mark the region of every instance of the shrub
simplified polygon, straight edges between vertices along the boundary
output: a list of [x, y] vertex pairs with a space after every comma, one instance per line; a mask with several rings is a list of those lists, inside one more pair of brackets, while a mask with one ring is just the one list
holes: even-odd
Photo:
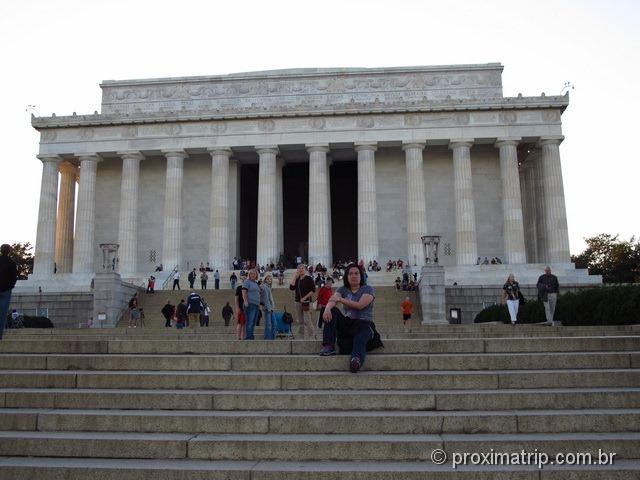
[[[598, 287], [583, 290], [577, 293], [567, 293], [559, 296], [558, 299], [554, 318], [561, 321], [564, 325], [626, 325], [640, 323], [640, 285]], [[519, 323], [538, 323], [546, 321], [543, 302], [534, 300], [520, 306], [518, 317]], [[495, 305], [479, 312], [473, 323], [496, 322], [509, 323], [509, 316], [506, 306], [500, 305]]]

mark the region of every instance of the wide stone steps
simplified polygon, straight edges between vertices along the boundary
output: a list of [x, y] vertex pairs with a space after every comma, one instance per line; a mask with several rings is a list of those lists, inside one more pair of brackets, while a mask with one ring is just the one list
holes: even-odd
[[[8, 338], [0, 343], [0, 353], [100, 353], [123, 354], [254, 354], [258, 355], [289, 354], [314, 354], [319, 351], [320, 341], [311, 340], [245, 341], [230, 341], [204, 337], [157, 340], [148, 340], [142, 336], [123, 339], [60, 338], [56, 337], [28, 336], [21, 338]], [[386, 339], [380, 353], [422, 354], [426, 352], [435, 353], [494, 353], [551, 352], [640, 351], [640, 336], [630, 334], [617, 336], [533, 337], [524, 336], [501, 338], [448, 338], [428, 339], [420, 338], [398, 339]]]
[[[0, 371], [5, 370], [92, 370], [109, 371], [113, 370], [178, 371], [252, 371], [256, 372], [293, 371], [311, 372], [324, 371], [345, 371], [345, 357], [340, 355], [320, 358], [316, 354], [280, 355], [276, 354], [260, 356], [235, 354], [172, 355], [160, 354], [141, 355], [135, 354], [6, 354], [0, 354]], [[619, 352], [613, 351], [597, 352], [503, 353], [415, 354], [390, 354], [370, 353], [362, 371], [378, 371], [453, 370], [520, 370], [565, 368], [570, 369], [580, 369], [609, 368], [613, 369], [640, 368], [640, 351]]]
[[357, 410], [277, 411], [225, 411], [221, 410], [201, 411], [154, 410], [28, 409], [8, 409], [0, 409], [0, 430], [27, 431], [74, 431], [160, 433], [189, 433], [196, 432], [216, 434], [222, 433], [297, 434], [311, 433], [316, 434], [372, 434], [523, 433], [635, 432], [640, 431], [640, 409], [617, 409], [553, 410], [545, 411], [533, 410], [421, 411]]
[[585, 452], [597, 455], [599, 450], [616, 453], [616, 458], [635, 459], [640, 458], [640, 436], [635, 433], [559, 433], [552, 436], [544, 434], [414, 434], [410, 435], [396, 434], [375, 435], [357, 434], [193, 434], [167, 433], [0, 431], [0, 449], [6, 456], [55, 457], [164, 459], [182, 458], [216, 460], [290, 460], [293, 452], [298, 460], [337, 461], [357, 460], [370, 461], [382, 458], [389, 461], [430, 461], [433, 449], [442, 449], [450, 455], [460, 452], [521, 451], [542, 451], [550, 455], [568, 451]]
[[[423, 332], [403, 338], [385, 338], [385, 348], [369, 354], [363, 370], [355, 375], [347, 372], [348, 356], [318, 357], [320, 340], [232, 341], [225, 332], [168, 332], [161, 328], [9, 332], [0, 344], [0, 478], [201, 480], [210, 478], [333, 479], [517, 478], [552, 479], [640, 478], [640, 330], [636, 327], [591, 327], [493, 326], [427, 326]], [[515, 454], [538, 451], [552, 457], [558, 453], [590, 453], [597, 461], [599, 452], [616, 453], [614, 467], [574, 466], [477, 466], [452, 468], [450, 460], [459, 454], [501, 452]], [[433, 464], [432, 450], [441, 448], [450, 458], [446, 465]]]
[[165, 388], [175, 390], [203, 389], [222, 390], [285, 390], [370, 390], [386, 389], [390, 390], [477, 389], [560, 388], [634, 387], [640, 385], [640, 369], [625, 369], [527, 370], [459, 371], [392, 371], [380, 372], [370, 371], [355, 375], [345, 372], [283, 372], [221, 371], [217, 372], [197, 371], [110, 371], [106, 372], [55, 370], [0, 370], [0, 392], [5, 388], [150, 389]]
[[0, 389], [0, 408], [44, 408], [75, 409], [84, 408], [145, 410], [150, 409], [195, 410], [232, 410], [243, 411], [266, 410], [298, 410], [302, 411], [382, 409], [391, 411], [410, 410], [414, 411], [427, 410], [451, 411], [482, 410], [578, 409], [609, 408], [640, 409], [640, 387], [600, 387], [596, 388], [581, 388], [442, 390], [322, 390], [242, 390], [186, 389], [106, 389], [8, 388]]
[[[340, 480], [347, 478], [357, 480], [392, 480], [396, 479], [411, 480], [439, 480], [444, 478], [455, 480], [555, 480], [564, 479], [598, 480], [604, 478], [623, 480], [632, 480], [640, 477], [640, 461], [619, 459], [612, 465], [579, 465], [570, 467], [555, 465], [546, 465], [543, 471], [535, 465], [479, 466], [459, 466], [454, 470], [449, 462], [443, 466], [425, 462], [400, 462], [384, 461], [362, 462], [351, 461], [347, 462], [267, 461], [213, 461], [182, 459], [163, 460], [93, 459], [42, 457], [9, 457], [0, 460], [0, 468], [12, 479], [48, 478], [70, 480], [84, 480], [88, 478], [98, 478], [102, 480], [141, 480], [145, 479], [164, 480], [176, 479], [185, 480], [227, 480], [307, 480], [311, 479]], [[599, 461], [596, 455], [591, 461]]]

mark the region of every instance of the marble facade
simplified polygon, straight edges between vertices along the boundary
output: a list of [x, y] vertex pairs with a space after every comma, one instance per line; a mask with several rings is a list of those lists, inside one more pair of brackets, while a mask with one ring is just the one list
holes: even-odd
[[[218, 76], [102, 82], [102, 113], [32, 118], [32, 126], [41, 133], [39, 159], [44, 163], [34, 270], [36, 279], [54, 278], [54, 261], [59, 273], [89, 274], [98, 270], [101, 259], [98, 243], [120, 243], [119, 272], [126, 278], [146, 277], [156, 264], [184, 269], [207, 261], [220, 270], [230, 270], [232, 257], [239, 255], [239, 219], [244, 205], [239, 173], [244, 163], [258, 163], [257, 262], [277, 261], [283, 247], [282, 170], [292, 158], [309, 163], [309, 209], [308, 260], [330, 264], [333, 258], [330, 189], [331, 164], [348, 157], [357, 163], [357, 255], [366, 261], [402, 258], [418, 266], [424, 265], [420, 235], [442, 235], [440, 263], [447, 268], [474, 265], [478, 256], [498, 257], [511, 264], [569, 264], [569, 247], [559, 146], [562, 141], [561, 114], [568, 105], [568, 96], [503, 97], [500, 64], [493, 64], [379, 69], [304, 69], [257, 72]], [[78, 189], [77, 210], [68, 199]]]

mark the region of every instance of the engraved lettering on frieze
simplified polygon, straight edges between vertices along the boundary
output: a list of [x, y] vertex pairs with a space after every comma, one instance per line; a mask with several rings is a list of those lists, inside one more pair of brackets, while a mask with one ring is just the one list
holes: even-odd
[[512, 111], [507, 111], [505, 112], [501, 112], [500, 115], [500, 121], [503, 123], [510, 124], [514, 124], [517, 120], [517, 116], [516, 112]]
[[227, 128], [227, 124], [223, 121], [219, 121], [219, 122], [212, 123], [210, 126], [210, 132], [216, 134], [220, 134], [226, 132]]
[[413, 113], [409, 114], [404, 115], [404, 123], [406, 126], [415, 127], [419, 126], [422, 122], [422, 115]]
[[121, 133], [122, 137], [129, 138], [133, 138], [138, 136], [138, 126], [134, 125], [124, 126]]
[[542, 113], [542, 117], [544, 121], [549, 122], [556, 122], [560, 120], [560, 116], [558, 111], [554, 110], [544, 110]]
[[92, 139], [94, 136], [94, 129], [90, 128], [84, 128], [80, 130], [80, 138], [85, 139], [85, 140]]
[[315, 117], [317, 118], [312, 118], [310, 122], [310, 126], [314, 129], [324, 129], [326, 125], [326, 121], [324, 118], [320, 117]]
[[356, 122], [356, 126], [360, 128], [372, 128], [375, 126], [375, 122], [373, 117], [371, 116], [362, 116], [357, 118]]
[[455, 120], [457, 125], [468, 125], [470, 121], [470, 114], [467, 112], [457, 112], [455, 116]]
[[265, 119], [258, 121], [258, 129], [262, 131], [270, 132], [274, 130], [275, 128], [275, 123], [273, 120], [269, 119]]
[[57, 132], [53, 130], [46, 130], [41, 134], [42, 141], [51, 142], [56, 140], [57, 136]]

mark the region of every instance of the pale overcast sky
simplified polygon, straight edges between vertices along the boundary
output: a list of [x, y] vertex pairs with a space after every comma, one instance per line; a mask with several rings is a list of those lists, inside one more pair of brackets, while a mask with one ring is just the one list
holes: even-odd
[[302, 67], [382, 67], [499, 62], [504, 65], [503, 84], [504, 96], [559, 94], [567, 81], [574, 83], [569, 106], [562, 117], [565, 139], [561, 152], [572, 254], [584, 248], [583, 238], [599, 233], [619, 233], [624, 238], [640, 234], [637, 187], [640, 171], [636, 142], [639, 102], [640, 2], [617, 0], [606, 1], [496, 1], [326, 0], [314, 2], [296, 1], [130, 0], [3, 0], [0, 4], [0, 48], [2, 61], [0, 78], [1, 192], [0, 242], [35, 242], [42, 163], [37, 159], [39, 135], [31, 126], [27, 105], [34, 105], [39, 116], [91, 113], [100, 109], [101, 80], [223, 74], [247, 71]]

